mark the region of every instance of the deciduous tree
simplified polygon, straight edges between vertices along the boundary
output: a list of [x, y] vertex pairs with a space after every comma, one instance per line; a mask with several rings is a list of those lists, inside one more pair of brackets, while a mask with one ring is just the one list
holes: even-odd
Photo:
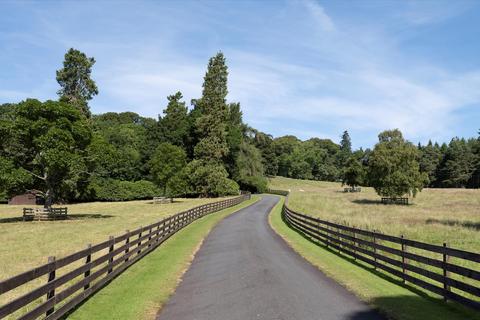
[[10, 128], [4, 133], [0, 155], [1, 162], [0, 171], [0, 189], [6, 190], [10, 196], [27, 190], [32, 187], [44, 191], [46, 207], [50, 207], [55, 201], [64, 198], [66, 194], [78, 192], [78, 181], [88, 180], [88, 174], [85, 162], [85, 151], [91, 140], [92, 133], [84, 115], [76, 108], [68, 104], [52, 101], [41, 102], [33, 99], [28, 99], [14, 107], [12, 120], [4, 124]]
[[411, 195], [415, 197], [418, 192], [421, 191], [427, 179], [427, 175], [420, 172], [418, 160], [419, 156], [418, 149], [412, 144], [404, 140], [401, 132], [397, 129], [383, 132], [379, 134], [379, 140], [369, 157], [368, 181], [378, 194], [385, 197], [397, 198], [406, 195]]

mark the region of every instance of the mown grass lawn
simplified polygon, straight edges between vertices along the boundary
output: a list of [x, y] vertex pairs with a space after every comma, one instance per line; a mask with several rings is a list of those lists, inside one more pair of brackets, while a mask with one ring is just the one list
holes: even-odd
[[289, 205], [292, 209], [333, 222], [348, 224], [361, 229], [378, 230], [383, 233], [396, 236], [403, 235], [407, 238], [440, 245], [445, 242], [451, 247], [480, 253], [480, 190], [464, 189], [425, 189], [414, 198], [411, 205], [384, 205], [379, 202], [380, 198], [372, 188], [363, 188], [361, 193], [344, 193], [340, 183], [299, 180], [277, 177], [270, 180], [270, 188], [275, 189], [290, 190]]
[[390, 318], [400, 320], [479, 320], [480, 316], [478, 312], [461, 307], [455, 304], [444, 304], [440, 297], [428, 296], [411, 286], [403, 287], [399, 281], [387, 276], [381, 272], [373, 271], [371, 267], [361, 263], [357, 263], [347, 256], [341, 255], [311, 241], [286, 225], [281, 217], [282, 199], [272, 211], [269, 217], [271, 225], [276, 232], [288, 242], [291, 247], [311, 263], [317, 267], [328, 276], [334, 279], [360, 298], [378, 309]]
[[150, 254], [131, 267], [76, 310], [67, 319], [79, 320], [112, 319], [132, 320], [141, 319], [154, 319], [161, 306], [166, 302], [176, 287], [182, 274], [186, 271], [196, 251], [200, 246], [203, 240], [214, 226], [226, 216], [259, 200], [259, 196], [252, 196], [252, 199], [234, 207], [206, 216], [192, 223], [174, 235]]

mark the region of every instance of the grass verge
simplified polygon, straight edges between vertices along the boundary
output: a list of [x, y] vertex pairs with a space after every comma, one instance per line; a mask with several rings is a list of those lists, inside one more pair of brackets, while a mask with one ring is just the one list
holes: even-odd
[[200, 246], [203, 240], [214, 226], [225, 217], [259, 200], [259, 196], [252, 196], [252, 199], [234, 207], [204, 217], [194, 222], [174, 235], [158, 248], [131, 267], [69, 315], [68, 319], [80, 320], [109, 319], [120, 319], [124, 320], [135, 319], [154, 319], [158, 311], [171, 295], [179, 282], [181, 276], [187, 269], [196, 251]]
[[347, 256], [341, 255], [314, 242], [287, 226], [281, 217], [281, 211], [284, 200], [283, 196], [281, 201], [275, 206], [269, 216], [270, 225], [290, 246], [307, 260], [327, 275], [355, 294], [362, 300], [377, 308], [389, 318], [401, 320], [464, 320], [468, 319], [475, 320], [480, 320], [480, 315], [476, 312], [451, 303], [445, 304], [438, 298], [428, 295], [413, 287], [400, 285], [400, 282], [380, 272], [375, 271], [370, 267], [354, 261]]

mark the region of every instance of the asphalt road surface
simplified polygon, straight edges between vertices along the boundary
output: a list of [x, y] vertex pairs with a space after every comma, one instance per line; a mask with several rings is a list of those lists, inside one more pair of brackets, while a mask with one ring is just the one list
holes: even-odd
[[156, 320], [253, 320], [260, 319], [277, 320], [369, 320], [384, 319], [352, 294], [319, 271], [291, 249], [268, 225], [268, 213], [279, 199], [274, 196], [265, 196], [262, 200], [226, 218], [216, 226], [205, 240], [174, 294], [158, 315]]

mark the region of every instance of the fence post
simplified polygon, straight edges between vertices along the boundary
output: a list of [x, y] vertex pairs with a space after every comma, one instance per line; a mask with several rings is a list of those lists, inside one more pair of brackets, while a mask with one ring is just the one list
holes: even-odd
[[338, 225], [336, 228], [337, 234], [337, 241], [338, 239], [337, 243], [339, 252], [340, 253], [342, 252], [342, 248], [341, 244], [340, 235], [339, 236], [340, 232]]
[[321, 219], [317, 218], [317, 234], [318, 238], [317, 240], [319, 245], [321, 244], [321, 240], [319, 239], [321, 239], [320, 232], [321, 234], [320, 229], [320, 220]]
[[377, 242], [376, 241], [376, 232], [374, 228], [373, 230], [373, 241], [374, 247], [373, 245], [374, 261], [374, 270], [378, 269], [377, 268], [377, 263], [376, 246]]
[[449, 256], [446, 254], [446, 250], [444, 249], [448, 248], [448, 245], [445, 243], [443, 243], [444, 250], [443, 255], [443, 281], [444, 291], [444, 301], [446, 302], [448, 298], [447, 297], [447, 293], [450, 289], [450, 287], [447, 283], [448, 275], [449, 277], [449, 272], [447, 271], [446, 264], [447, 264], [449, 260]]
[[151, 245], [152, 233], [152, 229], [150, 226], [149, 233], [148, 244], [148, 248], [150, 248], [152, 244]]
[[111, 242], [111, 244], [109, 248], [109, 253], [110, 257], [109, 258], [109, 262], [108, 262], [110, 266], [107, 273], [109, 273], [108, 274], [112, 272], [113, 268], [112, 263], [113, 265], [113, 257], [112, 253], [114, 249], [114, 237], [112, 236], [110, 236], [109, 239]]
[[[86, 258], [85, 263], [86, 265], [90, 263], [91, 261], [91, 249], [92, 245], [90, 244], [87, 245], [88, 253], [88, 254]], [[91, 270], [89, 267], [88, 269], [84, 274], [84, 278], [87, 278], [90, 274]], [[86, 290], [90, 287], [90, 283], [88, 283], [84, 286], [84, 290]]]
[[406, 283], [406, 279], [405, 274], [406, 276], [406, 270], [405, 266], [406, 262], [405, 259], [405, 255], [406, 247], [404, 243], [404, 236], [402, 233], [401, 237], [401, 241], [402, 259], [402, 273], [403, 275], [402, 280], [404, 284]]
[[[130, 241], [130, 231], [128, 230], [126, 230], [126, 240], [125, 245], [126, 243], [125, 255], [127, 255], [129, 251]], [[124, 261], [125, 263], [128, 262], [129, 259], [128, 256], [127, 256]]]
[[[330, 231], [330, 227], [327, 223], [326, 227], [327, 231], [326, 232], [328, 237], [331, 237]], [[329, 238], [326, 238], [326, 247], [329, 248]]]
[[[143, 230], [143, 226], [142, 225], [141, 230], [139, 234], [138, 239], [139, 239], [142, 237]], [[139, 248], [141, 244], [141, 240], [139, 240], [138, 244], [137, 247]], [[138, 249], [137, 254], [140, 254], [141, 253], [141, 249]]]
[[[53, 270], [50, 271], [48, 275], [48, 283], [54, 281], [56, 276], [56, 267], [55, 263], [56, 259], [55, 256], [51, 256], [49, 257], [48, 258], [48, 263], [54, 263], [53, 266]], [[47, 301], [55, 296], [55, 290], [54, 288], [47, 292]], [[48, 316], [54, 312], [54, 305], [51, 309], [47, 310], [46, 315], [47, 316]]]
[[353, 246], [354, 260], [356, 261], [357, 256], [356, 251], [357, 246], [356, 239], [356, 234], [354, 230], [353, 232]]

